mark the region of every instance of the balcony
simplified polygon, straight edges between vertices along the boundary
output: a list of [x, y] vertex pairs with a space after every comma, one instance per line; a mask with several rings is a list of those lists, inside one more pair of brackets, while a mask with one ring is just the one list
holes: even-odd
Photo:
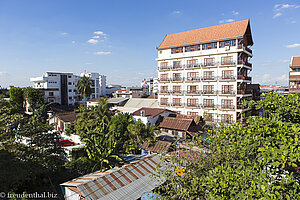
[[233, 105], [228, 105], [224, 104], [219, 107], [222, 109], [231, 110], [235, 110], [235, 106]]
[[184, 68], [188, 69], [201, 68], [201, 65], [199, 64], [188, 64], [184, 66], [186, 67]]
[[217, 79], [217, 77], [215, 76], [203, 76], [202, 79], [204, 81], [216, 81]]
[[201, 91], [199, 90], [187, 90], [186, 94], [189, 95], [200, 95], [201, 93]]
[[252, 77], [250, 77], [242, 75], [238, 75], [237, 78], [239, 80], [244, 80], [251, 81], [252, 79]]
[[236, 77], [234, 76], [221, 76], [219, 80], [220, 81], [235, 81], [236, 79]]
[[184, 91], [182, 90], [174, 90], [169, 93], [171, 93], [175, 95], [180, 95], [184, 94]]
[[168, 66], [159, 66], [158, 69], [161, 70], [169, 70], [171, 68]]
[[245, 90], [239, 90], [238, 88], [237, 93], [239, 95], [243, 95], [252, 94], [251, 91]]
[[219, 64], [216, 62], [211, 62], [207, 63], [205, 63], [204, 62], [203, 67], [211, 67], [216, 66]]
[[204, 89], [203, 94], [208, 95], [212, 95], [217, 94], [217, 91], [211, 90], [205, 90]]
[[300, 93], [300, 88], [289, 88], [289, 93]]
[[222, 61], [221, 64], [223, 66], [229, 66], [236, 65], [236, 62], [234, 61]]
[[159, 105], [164, 106], [168, 106], [170, 104], [167, 102], [160, 102]]
[[177, 82], [183, 82], [183, 78], [181, 77], [174, 77], [173, 76], [172, 81]]
[[201, 106], [201, 104], [195, 103], [188, 103], [187, 102], [186, 107], [191, 108], [200, 108]]
[[160, 82], [169, 82], [171, 80], [168, 78], [161, 78], [157, 80]]
[[167, 90], [160, 90], [159, 93], [162, 94], [168, 94], [171, 93]]
[[246, 62], [242, 60], [239, 60], [238, 63], [238, 65], [245, 65], [251, 68], [252, 68], [252, 63]]
[[198, 81], [199, 82], [200, 81], [200, 77], [188, 77], [184, 79], [186, 80], [184, 81], [189, 82], [193, 82]]
[[203, 104], [203, 108], [208, 109], [212, 109], [216, 108], [216, 105], [212, 104]]
[[175, 70], [179, 69], [183, 69], [184, 67], [184, 65], [174, 65], [169, 68]]
[[237, 49], [238, 47], [238, 49], [242, 49], [250, 53], [251, 54], [252, 54], [252, 50], [246, 46], [242, 45], [238, 45]]
[[223, 90], [222, 89], [221, 94], [226, 95], [234, 95], [237, 93], [233, 90]]
[[184, 105], [185, 104], [178, 102], [179, 103], [175, 102], [174, 102], [170, 105], [176, 107], [183, 107]]
[[249, 48], [245, 46], [244, 49], [245, 50], [252, 54], [252, 50]]

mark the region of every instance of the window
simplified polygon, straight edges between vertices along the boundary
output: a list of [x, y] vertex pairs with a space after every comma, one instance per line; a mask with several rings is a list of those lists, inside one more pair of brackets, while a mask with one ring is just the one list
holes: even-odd
[[204, 61], [204, 65], [207, 66], [213, 66], [215, 64], [214, 59], [215, 58], [205, 58]]
[[219, 48], [221, 48], [227, 46], [236, 46], [236, 40], [235, 39], [233, 40], [228, 40], [219, 42]]
[[72, 96], [71, 97], [70, 95], [69, 100], [72, 100]]
[[72, 82], [68, 82], [68, 85], [72, 85]]
[[206, 80], [214, 80], [214, 71], [204, 71], [203, 74], [203, 79]]
[[171, 51], [172, 54], [178, 53], [182, 53], [183, 51], [183, 47], [179, 47], [175, 48], [172, 48]]
[[49, 92], [49, 96], [54, 96], [54, 92]]
[[214, 114], [212, 113], [205, 113], [205, 121], [214, 121]]
[[167, 81], [168, 79], [168, 74], [161, 74], [160, 78], [161, 77], [160, 79], [163, 81]]
[[68, 78], [72, 78], [73, 77], [69, 75]]
[[213, 42], [213, 43], [202, 44], [202, 50], [213, 49], [217, 48], [217, 42]]
[[189, 111], [188, 110], [187, 115], [194, 116], [198, 116], [198, 112], [193, 112]]
[[203, 88], [203, 93], [206, 94], [213, 94], [214, 92], [214, 86], [212, 85], [204, 85]]
[[181, 61], [173, 61], [173, 68], [175, 69], [182, 68], [181, 63]]
[[221, 107], [224, 108], [229, 109], [233, 108], [233, 100], [223, 99], [222, 99], [221, 103]]
[[161, 98], [160, 100], [160, 104], [163, 105], [167, 105], [168, 101], [168, 98]]
[[221, 122], [224, 123], [232, 123], [233, 121], [233, 115], [229, 114], [222, 114], [221, 117]]
[[194, 98], [188, 98], [187, 101], [187, 106], [197, 106], [198, 102], [198, 99]]
[[161, 93], [167, 93], [168, 91], [168, 86], [161, 86]]
[[192, 45], [188, 46], [185, 47], [185, 52], [188, 52], [200, 50], [200, 44], [196, 45]]
[[173, 93], [181, 93], [181, 86], [173, 86]]
[[176, 106], [181, 106], [181, 99], [179, 98], [173, 98], [173, 105]]
[[222, 85], [222, 94], [232, 94], [233, 92], [233, 85]]
[[187, 63], [187, 68], [189, 68], [196, 67], [198, 63], [198, 60], [196, 59], [191, 59], [193, 60], [188, 60]]
[[187, 80], [199, 80], [199, 73], [197, 72], [188, 72], [187, 75]]
[[182, 81], [181, 74], [182, 73], [174, 73], [173, 76], [173, 81]]
[[234, 64], [233, 60], [233, 56], [225, 56], [227, 57], [222, 57], [221, 60], [221, 65], [230, 65]]
[[190, 94], [196, 94], [197, 92], [197, 86], [195, 86], [191, 85], [193, 86], [188, 86], [188, 90], [187, 93]]
[[72, 90], [70, 89], [67, 91], [72, 92]]
[[233, 70], [223, 70], [222, 73], [222, 79], [233, 79], [234, 78], [233, 75]]
[[214, 107], [214, 99], [204, 99], [203, 102], [203, 106], [206, 107]]

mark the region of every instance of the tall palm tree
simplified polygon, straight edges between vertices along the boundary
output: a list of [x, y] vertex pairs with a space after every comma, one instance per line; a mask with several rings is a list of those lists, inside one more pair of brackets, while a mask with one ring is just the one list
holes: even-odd
[[76, 83], [78, 93], [84, 98], [85, 106], [86, 104], [86, 98], [90, 96], [92, 94], [92, 90], [91, 85], [92, 84], [88, 77], [87, 78], [84, 74], [84, 76], [80, 78], [80, 79], [77, 83], [77, 85]]

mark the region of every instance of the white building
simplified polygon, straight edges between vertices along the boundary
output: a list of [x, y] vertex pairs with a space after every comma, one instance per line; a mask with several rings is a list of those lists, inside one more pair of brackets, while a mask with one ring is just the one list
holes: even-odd
[[248, 73], [252, 70], [252, 64], [248, 62], [252, 55], [252, 51], [247, 47], [253, 45], [249, 19], [236, 22], [167, 35], [158, 48], [158, 68], [159, 90], [158, 98], [160, 107], [180, 112], [181, 114], [192, 115], [200, 115], [205, 117], [206, 121], [215, 122], [227, 122], [231, 123], [243, 118], [242, 113], [248, 111], [238, 104], [245, 99], [251, 99], [252, 95], [246, 89], [247, 84], [251, 84], [251, 78]]
[[157, 93], [158, 91], [158, 78], [151, 78], [148, 80], [144, 79], [141, 83], [141, 87], [145, 90], [143, 91], [146, 91], [147, 95], [151, 95]]
[[33, 87], [40, 90], [44, 91], [45, 97], [45, 101], [48, 102], [53, 102], [58, 103], [64, 105], [73, 105], [76, 101], [80, 100], [80, 96], [76, 91], [76, 83], [79, 79], [80, 77], [73, 74], [74, 73], [52, 72], [46, 72], [40, 77], [30, 78], [30, 81], [34, 83]]
[[101, 96], [106, 96], [106, 76], [102, 75], [98, 74], [100, 73], [83, 72], [81, 74], [80, 72], [80, 77], [86, 76], [87, 78], [88, 76], [92, 83], [91, 89], [92, 87], [93, 92], [90, 98], [99, 98]]

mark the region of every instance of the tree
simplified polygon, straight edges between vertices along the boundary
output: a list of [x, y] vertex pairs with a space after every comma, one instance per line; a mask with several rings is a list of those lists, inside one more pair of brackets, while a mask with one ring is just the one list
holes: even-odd
[[42, 105], [44, 102], [44, 93], [43, 93], [37, 89], [30, 87], [28, 87], [24, 89], [24, 96], [26, 100], [29, 105], [29, 110], [34, 111], [37, 107], [38, 105]]
[[23, 92], [22, 88], [18, 87], [14, 87], [9, 90], [9, 95], [10, 97], [9, 101], [13, 109], [17, 109], [15, 110], [19, 111], [23, 110]]
[[[195, 151], [189, 150], [186, 157], [179, 158], [175, 156], [167, 159], [172, 161], [170, 165], [167, 169], [162, 171], [167, 181], [157, 191], [169, 199], [300, 199], [299, 165], [300, 161], [300, 144], [299, 139], [300, 123], [294, 123], [299, 116], [299, 108], [298, 95], [289, 95], [286, 97], [280, 97], [275, 94], [268, 94], [256, 105], [264, 105], [264, 109], [268, 112], [269, 117], [267, 118], [257, 116], [248, 118], [244, 125], [239, 123], [228, 125], [222, 125], [208, 132], [208, 137], [209, 141], [203, 141], [199, 138], [195, 139], [196, 146], [200, 149], [204, 149], [205, 153], [202, 151]], [[180, 176], [175, 174], [177, 168], [184, 168], [184, 173]], [[252, 106], [254, 103], [245, 102], [245, 104]], [[273, 101], [276, 99], [284, 102]], [[292, 104], [294, 109], [289, 109]]]
[[91, 84], [92, 86], [91, 80], [90, 82], [89, 78], [84, 75], [84, 76], [80, 78], [80, 79], [77, 83], [77, 90], [80, 95], [84, 98], [85, 103], [86, 105], [86, 98], [90, 96], [92, 93]]

